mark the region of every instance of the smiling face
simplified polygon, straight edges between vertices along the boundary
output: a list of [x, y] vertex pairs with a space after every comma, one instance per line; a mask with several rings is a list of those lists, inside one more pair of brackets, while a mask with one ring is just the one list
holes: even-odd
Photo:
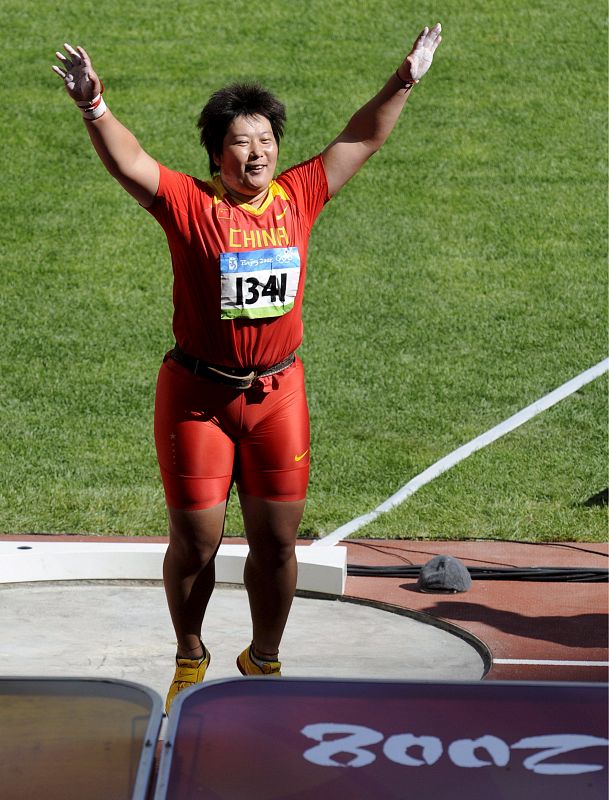
[[223, 143], [222, 153], [213, 158], [220, 169], [220, 176], [225, 187], [235, 199], [255, 205], [262, 203], [274, 174], [277, 162], [278, 148], [269, 120], [260, 115], [236, 117], [228, 128]]

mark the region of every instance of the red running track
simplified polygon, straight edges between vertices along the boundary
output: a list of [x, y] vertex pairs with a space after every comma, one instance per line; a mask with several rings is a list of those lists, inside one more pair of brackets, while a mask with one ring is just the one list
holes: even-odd
[[[379, 602], [430, 616], [457, 626], [482, 640], [490, 651], [493, 661], [486, 678], [491, 680], [608, 681], [608, 583], [542, 582], [499, 580], [473, 580], [470, 590], [465, 593], [448, 595], [420, 593], [416, 588], [416, 579], [377, 577], [347, 577], [346, 596], [363, 600]], [[608, 544], [604, 543], [528, 544], [485, 540], [433, 542], [387, 540], [350, 540], [345, 543], [348, 549], [348, 563], [362, 565], [421, 565], [437, 554], [451, 555], [471, 567], [607, 567]]]

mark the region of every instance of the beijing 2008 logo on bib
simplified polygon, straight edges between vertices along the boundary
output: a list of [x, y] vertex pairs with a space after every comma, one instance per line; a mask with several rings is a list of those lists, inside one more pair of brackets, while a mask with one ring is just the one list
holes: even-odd
[[300, 272], [300, 257], [297, 247], [284, 247], [242, 252], [220, 253], [221, 290], [221, 319], [232, 319], [240, 317], [259, 318], [282, 316], [293, 308], [298, 287]]

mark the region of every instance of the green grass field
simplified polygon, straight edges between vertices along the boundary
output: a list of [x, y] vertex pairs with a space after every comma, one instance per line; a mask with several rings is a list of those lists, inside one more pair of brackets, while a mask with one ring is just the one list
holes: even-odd
[[[311, 239], [303, 347], [313, 428], [313, 469], [302, 535], [316, 537], [373, 508], [434, 462], [607, 356], [607, 8], [599, 2], [468, 0], [460, 2], [269, 0], [260, 9], [240, 0], [226, 2], [102, 0], [78, 3], [78, 14], [62, 4], [4, 0], [0, 14], [3, 44], [0, 54], [3, 88], [2, 291], [0, 489], [0, 531], [144, 534], [166, 534], [164, 503], [151, 434], [154, 387], [161, 356], [171, 345], [171, 273], [162, 230], [105, 173], [88, 142], [84, 127], [49, 65], [64, 41], [87, 46], [106, 85], [106, 101], [150, 153], [170, 167], [208, 177], [194, 122], [210, 91], [235, 78], [258, 78], [285, 101], [288, 111], [287, 134], [280, 153], [281, 169], [322, 149], [398, 65], [421, 26], [441, 20], [445, 36], [431, 71], [414, 92], [390, 141], [323, 212]], [[607, 382], [603, 377], [427, 485], [400, 507], [358, 532], [358, 536], [452, 539], [483, 537], [534, 541], [605, 540], [608, 509], [585, 501], [607, 487]], [[230, 503], [228, 532], [242, 533], [237, 503]]]

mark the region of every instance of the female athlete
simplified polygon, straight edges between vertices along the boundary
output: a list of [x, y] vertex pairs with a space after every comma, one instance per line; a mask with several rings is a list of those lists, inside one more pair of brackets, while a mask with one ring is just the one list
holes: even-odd
[[441, 39], [441, 25], [423, 29], [406, 57], [377, 94], [353, 115], [342, 132], [322, 152], [274, 177], [285, 120], [284, 106], [259, 84], [233, 84], [213, 93], [199, 117], [200, 139], [208, 154], [211, 179], [203, 180], [170, 170], [148, 154], [106, 106], [100, 80], [85, 49], [67, 44], [53, 67], [82, 114], [91, 141], [108, 172], [162, 225], [166, 235], [172, 260], [175, 346], [165, 357], [158, 378], [155, 408], [155, 441], [167, 504], [170, 536], [163, 571], [167, 600], [177, 640], [176, 668], [166, 701], [167, 710], [178, 691], [203, 679], [211, 657], [201, 638], [205, 611], [215, 584], [214, 560], [223, 535], [227, 499], [233, 482], [238, 491], [249, 549], [244, 574], [252, 618], [252, 641], [237, 658], [237, 668], [245, 675], [280, 676], [279, 647], [296, 588], [297, 569], [295, 542], [304, 507], [309, 474], [309, 422], [302, 364], [296, 353], [302, 338], [301, 310], [307, 263], [307, 244], [313, 224], [324, 206], [387, 140], [412, 90], [428, 70]]

